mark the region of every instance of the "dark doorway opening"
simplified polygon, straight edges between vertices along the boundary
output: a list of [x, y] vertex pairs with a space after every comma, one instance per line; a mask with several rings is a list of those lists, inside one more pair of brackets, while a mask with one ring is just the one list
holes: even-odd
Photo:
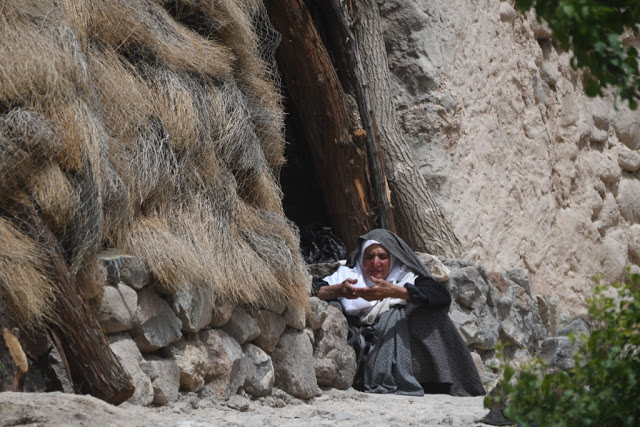
[[[304, 125], [293, 110], [285, 105], [286, 117], [285, 124], [286, 128], [285, 132], [287, 144], [285, 150], [286, 163], [280, 170], [280, 183], [283, 193], [283, 207], [286, 216], [296, 224], [300, 231], [300, 243], [302, 256], [307, 263], [331, 262], [346, 258], [346, 246], [333, 232], [330, 216], [324, 202], [322, 184], [318, 181], [316, 172], [308, 145], [301, 127]], [[286, 101], [286, 88], [283, 89]], [[341, 191], [338, 189], [333, 189], [329, 191]]]

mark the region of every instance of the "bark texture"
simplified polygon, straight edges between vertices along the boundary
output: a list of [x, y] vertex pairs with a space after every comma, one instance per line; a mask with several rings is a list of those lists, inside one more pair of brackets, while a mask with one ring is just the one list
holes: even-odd
[[90, 394], [109, 403], [118, 404], [128, 399], [134, 393], [134, 387], [130, 377], [124, 370], [111, 350], [99, 324], [88, 304], [82, 298], [78, 284], [65, 259], [59, 242], [42, 220], [33, 201], [26, 199], [17, 203], [10, 217], [20, 219], [19, 227], [25, 233], [39, 242], [48, 253], [50, 269], [49, 273], [56, 288], [56, 297], [52, 319], [49, 325], [59, 351], [65, 363], [76, 392]]
[[[399, 235], [415, 250], [451, 257], [456, 256], [459, 252], [460, 243], [441, 209], [435, 202], [413, 159], [411, 149], [404, 139], [397, 121], [390, 84], [390, 76], [378, 8], [375, 0], [363, 0], [353, 3], [352, 27], [359, 49], [365, 76], [369, 80], [362, 85], [368, 90], [371, 111], [361, 111], [361, 115], [370, 114], [377, 126], [385, 159], [387, 174], [391, 190], [391, 199], [395, 209], [395, 220]], [[342, 5], [346, 13], [347, 5]]]

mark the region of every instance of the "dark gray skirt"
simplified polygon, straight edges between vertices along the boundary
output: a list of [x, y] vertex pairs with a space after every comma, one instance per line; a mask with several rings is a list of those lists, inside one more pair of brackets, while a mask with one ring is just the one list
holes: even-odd
[[376, 324], [372, 326], [359, 325], [356, 317], [347, 316], [349, 323], [349, 342], [356, 351], [358, 362], [358, 370], [354, 387], [367, 392], [380, 393], [390, 393], [419, 396], [425, 393], [444, 393], [456, 396], [475, 396], [484, 395], [485, 391], [468, 348], [449, 317], [447, 308], [431, 309], [408, 304], [407, 306], [397, 306], [384, 313]]

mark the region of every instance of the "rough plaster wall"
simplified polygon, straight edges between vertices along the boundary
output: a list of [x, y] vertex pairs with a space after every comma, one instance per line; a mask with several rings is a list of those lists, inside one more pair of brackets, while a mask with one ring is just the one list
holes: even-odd
[[569, 55], [556, 52], [548, 40], [549, 34], [531, 18], [517, 14], [510, 3], [493, 0], [379, 0], [379, 8], [383, 18], [386, 44], [395, 85], [397, 106], [405, 135], [418, 158], [418, 163], [463, 244], [465, 257], [495, 270], [522, 267], [531, 270], [536, 294], [559, 294], [564, 317], [584, 312], [584, 300], [593, 287], [592, 275], [603, 272], [607, 280], [620, 279], [626, 264], [638, 263], [640, 233], [640, 182], [635, 159], [640, 159], [640, 113], [632, 113], [623, 107], [616, 111], [611, 100], [589, 99], [583, 94], [579, 76], [568, 67]]

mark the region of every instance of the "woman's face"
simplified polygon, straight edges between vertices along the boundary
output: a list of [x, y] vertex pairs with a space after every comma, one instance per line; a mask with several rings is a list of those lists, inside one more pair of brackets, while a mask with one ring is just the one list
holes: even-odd
[[390, 254], [384, 247], [379, 244], [373, 244], [366, 248], [363, 258], [363, 271], [365, 276], [370, 277], [374, 277], [380, 279], [386, 279], [390, 269]]

